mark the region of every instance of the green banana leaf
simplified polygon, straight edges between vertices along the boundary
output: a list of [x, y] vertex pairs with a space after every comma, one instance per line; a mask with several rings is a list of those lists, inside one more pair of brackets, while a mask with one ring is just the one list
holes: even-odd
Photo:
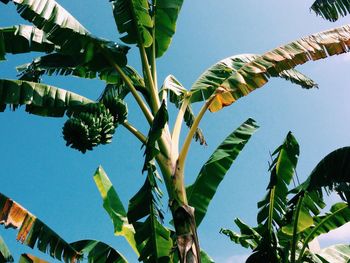
[[14, 262], [14, 260], [9, 249], [8, 248], [2, 237], [0, 235], [0, 262], [5, 262], [3, 263], [10, 262]]
[[350, 13], [350, 1], [348, 0], [316, 0], [312, 5], [310, 9], [325, 19], [330, 20], [328, 21], [334, 22], [338, 20], [338, 19], [347, 15]]
[[[183, 102], [184, 98], [188, 95], [188, 91], [186, 89], [173, 75], [168, 75], [164, 81], [160, 94], [162, 94], [166, 92], [169, 98], [169, 101], [174, 104], [177, 108], [180, 108]], [[186, 108], [184, 116], [184, 120], [186, 124], [189, 128], [191, 128], [194, 122], [195, 118], [195, 116], [192, 109], [191, 104], [188, 104], [187, 108]], [[200, 142], [201, 145], [206, 145], [206, 142], [203, 134], [201, 129], [197, 128], [195, 132], [194, 137], [195, 140]]]
[[[219, 87], [236, 72], [243, 66], [247, 63], [250, 63], [261, 56], [254, 54], [240, 54], [242, 55], [237, 55], [226, 58], [216, 63], [205, 71], [195, 82], [192, 86], [191, 89], [192, 94], [191, 99], [192, 102], [202, 101], [208, 99], [215, 91]], [[317, 84], [312, 80], [306, 76], [299, 72], [293, 69], [289, 69], [291, 70], [281, 71], [278, 76], [301, 86], [304, 88], [310, 88], [317, 87]]]
[[9, 53], [14, 54], [32, 52], [32, 51], [39, 52], [44, 52], [48, 53], [53, 52], [55, 47], [53, 43], [47, 40], [45, 33], [39, 29], [35, 27], [24, 25], [18, 25], [10, 27], [0, 28], [0, 60], [5, 60], [5, 55]]
[[20, 105], [26, 105], [26, 111], [30, 113], [42, 116], [61, 117], [63, 116], [67, 109], [73, 108], [85, 104], [93, 102], [93, 101], [77, 94], [48, 85], [25, 81], [17, 80], [0, 79], [0, 111], [4, 111], [7, 103], [15, 109]]
[[159, 0], [156, 2], [155, 17], [155, 30], [156, 52], [156, 57], [161, 57], [167, 50], [171, 43], [172, 38], [175, 33], [176, 29], [176, 22], [184, 0]]
[[23, 207], [11, 199], [0, 193], [0, 224], [4, 225], [6, 229], [10, 227], [13, 228], [18, 229], [17, 241], [32, 248], [37, 247], [39, 251], [48, 254], [55, 259], [62, 260], [67, 263], [81, 258], [81, 254], [77, 251], [50, 228]]
[[248, 119], [238, 128], [233, 132], [221, 143], [201, 169], [194, 183], [186, 188], [189, 205], [195, 208], [195, 217], [197, 226], [199, 226], [207, 211], [209, 205], [219, 185], [234, 161], [238, 155], [255, 131], [257, 130], [258, 126], [253, 119]]
[[81, 240], [71, 243], [70, 245], [80, 253], [86, 257], [87, 257], [89, 263], [128, 263], [128, 262], [120, 252], [119, 252], [110, 246], [100, 241], [92, 240]]
[[[125, 46], [117, 44], [114, 42], [94, 37], [90, 32], [86, 29], [67, 11], [54, 0], [35, 0], [31, 1], [23, 0], [11, 0], [16, 5], [18, 13], [26, 20], [32, 23], [38, 28], [42, 30], [46, 33], [46, 38], [53, 43], [58, 46], [60, 52], [67, 54], [84, 54], [86, 62], [94, 60], [96, 61], [105, 59], [105, 55], [101, 51], [103, 48], [119, 65], [124, 66], [127, 62], [126, 55], [129, 48]], [[11, 1], [0, 1], [6, 4]], [[42, 8], [44, 6], [47, 8]]]
[[282, 145], [277, 148], [271, 156], [276, 156], [269, 168], [271, 175], [269, 184], [267, 188], [268, 192], [264, 199], [258, 203], [259, 212], [258, 210], [257, 220], [258, 224], [267, 224], [268, 232], [271, 233], [273, 226], [281, 225], [281, 222], [287, 209], [287, 203], [288, 187], [294, 175], [299, 155], [299, 144], [291, 132], [289, 132], [286, 137]]
[[350, 209], [347, 203], [335, 203], [331, 208], [329, 212], [321, 216], [315, 216], [313, 219], [313, 225], [302, 233], [303, 238], [306, 244], [310, 242], [319, 235], [323, 234], [340, 227], [349, 222], [350, 222]]
[[326, 248], [321, 250], [321, 251], [316, 254], [321, 260], [322, 263], [348, 263], [350, 259], [350, 246], [348, 245], [342, 244], [338, 244]]
[[201, 250], [200, 252], [201, 260], [202, 263], [215, 263], [215, 262], [205, 251]]
[[[84, 61], [84, 55], [79, 54], [77, 55], [71, 55], [55, 53], [36, 58], [30, 63], [18, 66], [16, 69], [20, 72], [21, 75], [30, 75], [34, 76], [37, 75], [41, 76], [45, 74], [49, 76], [56, 75], [62, 75], [64, 76], [71, 75], [83, 78], [98, 78], [104, 81], [108, 84], [116, 84], [121, 85], [122, 79], [115, 69], [109, 65], [106, 60], [94, 60], [87, 62]], [[135, 87], [145, 90], [144, 86], [144, 82], [142, 78], [132, 66], [126, 66], [121, 69], [129, 77]]]
[[126, 33], [126, 35], [121, 38], [122, 41], [129, 44], [133, 44], [138, 43], [139, 40], [144, 47], [148, 47], [152, 45], [153, 39], [150, 31], [153, 26], [153, 22], [151, 17], [149, 13], [150, 9], [149, 4], [147, 0], [109, 0], [112, 4], [113, 9], [113, 13], [118, 30], [120, 34]]
[[313, 191], [317, 191], [321, 193], [323, 188], [329, 191], [334, 190], [338, 192], [343, 199], [349, 201], [349, 194], [350, 172], [350, 147], [346, 147], [335, 150], [322, 159], [311, 173], [306, 181], [300, 188], [304, 190], [309, 192]]
[[19, 263], [50, 263], [46, 261], [34, 256], [30, 254], [22, 254], [19, 260]]
[[228, 229], [223, 229], [223, 227], [220, 231], [220, 233], [225, 235], [229, 237], [231, 241], [242, 246], [246, 248], [250, 247], [251, 249], [255, 249], [261, 241], [262, 237], [256, 230], [256, 229], [252, 228], [246, 224], [238, 218], [237, 217], [234, 221], [239, 228], [240, 230], [240, 234], [232, 231]]
[[138, 256], [139, 254], [134, 237], [135, 233], [134, 227], [128, 222], [127, 215], [126, 211], [117, 193], [109, 179], [107, 175], [101, 166], [99, 166], [94, 175], [94, 180], [103, 200], [103, 206], [109, 215], [112, 220], [114, 227], [114, 231], [115, 235], [125, 237], [125, 238]]

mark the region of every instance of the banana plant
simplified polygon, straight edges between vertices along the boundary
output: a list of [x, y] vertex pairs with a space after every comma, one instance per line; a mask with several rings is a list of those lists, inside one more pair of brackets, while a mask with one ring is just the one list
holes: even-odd
[[[245, 122], [224, 141], [204, 165], [194, 183], [187, 187], [184, 182], [187, 154], [194, 139], [205, 145], [205, 138], [199, 126], [206, 111], [216, 112], [229, 105], [267, 83], [271, 77], [283, 78], [304, 88], [318, 87], [314, 81], [294, 69], [297, 65], [347, 52], [350, 46], [350, 26], [347, 25], [305, 37], [262, 54], [246, 54], [230, 56], [208, 68], [188, 90], [173, 76], [167, 77], [161, 88], [157, 75], [157, 59], [163, 56], [169, 47], [176, 30], [176, 22], [183, 4], [183, 0], [110, 0], [112, 12], [122, 44], [97, 37], [88, 30], [55, 0], [0, 0], [4, 4], [13, 4], [21, 17], [31, 24], [0, 28], [0, 60], [6, 60], [6, 55], [41, 51], [41, 56], [17, 68], [20, 73], [19, 80], [0, 79], [0, 110], [4, 111], [8, 107], [14, 110], [24, 104], [27, 112], [41, 116], [62, 117], [66, 114], [68, 118], [63, 127], [63, 136], [67, 145], [84, 153], [102, 144], [110, 143], [116, 129], [120, 126], [124, 127], [140, 141], [144, 148], [145, 161], [141, 172], [146, 174], [145, 183], [130, 201], [128, 209], [123, 208], [116, 194], [106, 194], [102, 182], [97, 183], [102, 195], [105, 208], [113, 220], [116, 235], [124, 235], [142, 262], [202, 262], [210, 260], [201, 251], [196, 229], [204, 217], [217, 188], [235, 159], [258, 127], [251, 118]], [[72, 75], [82, 78], [98, 78], [107, 86], [99, 98], [94, 99], [40, 82], [43, 75]], [[130, 94], [135, 99], [135, 106], [139, 107], [148, 126], [149, 134], [143, 134], [138, 127], [128, 121], [128, 108], [124, 100]], [[174, 228], [163, 223], [161, 183], [165, 184]], [[142, 75], [126, 61], [130, 46], [139, 50]], [[167, 109], [172, 102], [179, 110], [173, 124], [170, 120]], [[180, 143], [183, 122], [190, 128]], [[192, 108], [192, 103], [202, 103], [201, 109], [195, 114]]]
[[[234, 242], [244, 247], [253, 249], [253, 253], [248, 258], [246, 262], [275, 262], [296, 263], [307, 262], [322, 263], [347, 262], [350, 258], [349, 244], [336, 245], [316, 252], [309, 249], [309, 243], [317, 237], [350, 222], [350, 211], [348, 199], [350, 148], [346, 147], [337, 150], [324, 157], [311, 173], [305, 182], [290, 190], [290, 185], [296, 173], [296, 169], [299, 153], [299, 146], [293, 134], [289, 132], [284, 142], [272, 154], [273, 160], [269, 167], [271, 173], [266, 195], [263, 200], [258, 203], [257, 226], [252, 228], [239, 219], [234, 220], [240, 230], [240, 234], [227, 229], [221, 229], [221, 233], [227, 236]], [[328, 212], [320, 213], [325, 206], [323, 198], [323, 191], [329, 192], [336, 191], [344, 201], [333, 204]]]

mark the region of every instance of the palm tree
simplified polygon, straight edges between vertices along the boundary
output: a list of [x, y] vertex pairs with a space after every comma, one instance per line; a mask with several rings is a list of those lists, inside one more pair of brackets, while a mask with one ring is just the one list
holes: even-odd
[[[41, 52], [46, 54], [19, 68], [21, 75], [19, 80], [0, 80], [1, 106], [2, 111], [9, 105], [13, 109], [25, 104], [27, 112], [42, 116], [62, 117], [66, 113], [69, 118], [63, 128], [63, 135], [68, 145], [84, 153], [101, 144], [110, 143], [116, 128], [122, 125], [144, 145], [145, 160], [142, 171], [147, 175], [143, 186], [130, 201], [128, 210], [123, 207], [102, 169], [98, 169], [95, 176], [96, 182], [104, 200], [106, 209], [112, 218], [116, 234], [124, 236], [142, 261], [151, 262], [160, 259], [168, 261], [177, 256], [181, 262], [200, 262], [200, 250], [196, 231], [219, 184], [234, 160], [258, 126], [250, 118], [228, 137], [203, 167], [193, 185], [186, 188], [184, 181], [184, 167], [190, 145], [194, 138], [205, 144], [204, 136], [198, 126], [207, 110], [215, 112], [232, 103], [267, 83], [270, 77], [283, 77], [308, 89], [316, 86], [313, 81], [292, 68], [298, 65], [348, 51], [350, 35], [350, 26], [333, 29], [298, 40], [272, 50], [262, 55], [244, 55], [232, 56], [218, 62], [203, 73], [188, 91], [174, 76], [167, 76], [162, 87], [158, 87], [156, 60], [165, 53], [175, 32], [176, 21], [183, 1], [111, 1], [116, 24], [124, 45], [96, 37], [54, 0], [28, 1], [0, 1], [6, 4], [14, 3], [18, 13], [34, 26], [19, 25], [0, 29], [0, 57], [4, 60], [7, 53]], [[107, 84], [99, 99], [93, 100], [72, 92], [40, 83], [40, 76], [53, 74], [72, 75], [84, 78], [99, 78]], [[127, 107], [124, 100], [128, 93], [132, 95], [149, 126], [149, 134], [144, 134], [127, 120]], [[169, 199], [169, 205], [173, 218], [175, 232], [161, 223], [163, 214], [158, 202], [162, 195], [159, 186], [160, 177], [164, 181]], [[129, 47], [124, 44], [137, 44], [142, 66], [142, 76], [134, 68], [127, 64], [127, 54]], [[169, 126], [167, 107], [172, 102], [179, 110], [172, 131]], [[180, 134], [183, 121], [190, 128], [180, 148]], [[202, 107], [197, 115], [193, 114], [192, 103], [201, 102]], [[173, 245], [177, 245], [177, 253], [171, 253]], [[161, 177], [157, 174], [157, 167], [161, 172]]]

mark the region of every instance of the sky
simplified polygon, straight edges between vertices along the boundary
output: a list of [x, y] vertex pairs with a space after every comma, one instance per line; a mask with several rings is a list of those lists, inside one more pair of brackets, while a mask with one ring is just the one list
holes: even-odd
[[[201, 125], [208, 143], [206, 147], [192, 144], [186, 166], [186, 183], [193, 182], [201, 167], [222, 140], [249, 117], [255, 118], [260, 127], [230, 169], [210, 206], [206, 217], [198, 230], [201, 246], [217, 262], [243, 262], [250, 251], [232, 243], [224, 236], [218, 233], [221, 227], [234, 229], [233, 221], [237, 216], [252, 226], [256, 224], [257, 202], [263, 198], [269, 177], [267, 170], [270, 152], [280, 145], [288, 132], [292, 131], [299, 142], [301, 150], [297, 171], [300, 179], [305, 179], [320, 160], [327, 154], [337, 148], [349, 145], [349, 109], [350, 55], [343, 55], [316, 62], [310, 62], [298, 69], [319, 83], [319, 89], [305, 90], [284, 80], [272, 79], [267, 85], [219, 112], [206, 114]], [[122, 237], [114, 237], [112, 223], [102, 207], [102, 202], [92, 177], [98, 165], [102, 165], [110, 178], [125, 205], [144, 182], [144, 177], [141, 173], [143, 161], [141, 144], [123, 128], [118, 128], [111, 144], [99, 147], [85, 155], [66, 147], [62, 134], [62, 128], [66, 118], [44, 118], [27, 114], [22, 107], [14, 113], [8, 110], [0, 114], [0, 137], [1, 147], [0, 192], [14, 199], [47, 224], [69, 242], [84, 239], [95, 239], [103, 241], [118, 249], [132, 262], [138, 262]], [[252, 53], [260, 54], [280, 45], [310, 34], [348, 23], [350, 18], [343, 18], [335, 23], [327, 22], [309, 11], [312, 1], [266, 1], [193, 0], [184, 2], [177, 24], [177, 32], [167, 53], [158, 62], [159, 86], [168, 74], [172, 74], [189, 89], [193, 83], [204, 70], [221, 59], [237, 54]], [[95, 35], [119, 41], [109, 1], [92, 1], [62, 0], [58, 2], [72, 13], [81, 23]], [[103, 82], [96, 80], [86, 80], [75, 78], [45, 77], [43, 82], [79, 93], [95, 100], [103, 90]], [[39, 54], [17, 56], [7, 55], [7, 61], [0, 64], [1, 78], [16, 78], [15, 66], [28, 62]], [[20, 19], [12, 5], [5, 6], [0, 4], [0, 26], [3, 27], [26, 22]], [[15, 232], [1, 227], [0, 232], [15, 255], [23, 251], [40, 254], [17, 244], [15, 240]], [[128, 98], [130, 121], [147, 134], [147, 129], [140, 112], [136, 109], [134, 99]], [[320, 238], [321, 247], [334, 243], [347, 241], [350, 237], [350, 231], [343, 230], [341, 235], [334, 233]], [[129, 55], [129, 64], [139, 69], [138, 54], [134, 46]], [[174, 122], [176, 117], [172, 114], [169, 121]], [[201, 104], [193, 106], [197, 111]], [[48, 257], [42, 256], [52, 262]]]

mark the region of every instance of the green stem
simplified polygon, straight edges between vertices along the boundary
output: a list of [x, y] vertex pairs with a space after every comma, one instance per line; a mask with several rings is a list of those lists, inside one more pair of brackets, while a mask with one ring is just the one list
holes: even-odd
[[298, 234], [297, 232], [298, 228], [298, 224], [301, 207], [303, 199], [301, 196], [300, 199], [298, 201], [296, 208], [296, 213], [294, 218], [293, 231], [292, 241], [291, 250], [291, 263], [295, 263], [296, 252], [296, 248], [298, 239]]
[[269, 211], [268, 226], [268, 231], [271, 236], [272, 230], [273, 213], [274, 206], [275, 190], [275, 185], [271, 190], [270, 195], [270, 199], [269, 203], [270, 203], [269, 207]]
[[146, 118], [149, 124], [152, 124], [153, 120], [153, 116], [146, 104], [138, 93], [136, 89], [132, 83], [130, 79], [124, 72], [121, 68], [111, 57], [106, 50], [102, 49], [102, 51], [105, 57], [109, 62], [112, 67], [117, 71], [122, 78], [125, 83], [129, 88], [131, 92], [138, 104]]
[[134, 135], [135, 135], [135, 137], [139, 139], [141, 142], [145, 144], [147, 140], [146, 136], [145, 136], [133, 126], [128, 122], [126, 120], [122, 125]]
[[188, 151], [194, 135], [199, 125], [199, 124], [210, 105], [213, 99], [215, 98], [216, 94], [214, 93], [205, 103], [202, 107], [200, 111], [195, 119], [193, 124], [185, 139], [184, 143], [180, 152], [178, 159], [178, 164], [180, 169], [183, 170], [185, 161], [188, 153]]

